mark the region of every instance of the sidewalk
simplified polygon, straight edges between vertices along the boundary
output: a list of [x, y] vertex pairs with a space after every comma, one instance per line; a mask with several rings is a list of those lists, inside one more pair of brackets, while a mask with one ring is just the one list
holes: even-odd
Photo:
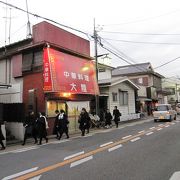
[[[7, 141], [7, 145], [5, 150], [1, 151], [0, 150], [0, 154], [3, 154], [5, 151], [5, 153], [11, 151], [23, 148], [27, 148], [31, 147], [35, 145], [35, 146], [37, 145], [32, 143], [34, 143], [34, 139], [33, 138], [29, 138], [28, 140], [27, 138], [26, 145], [24, 146], [22, 146], [22, 141], [19, 140]], [[148, 121], [152, 120], [152, 119], [151, 115], [150, 117], [145, 117], [140, 119], [136, 119], [128, 121], [124, 121], [119, 123], [119, 127], [121, 127], [127, 124], [136, 122], [141, 121]], [[75, 131], [77, 132], [71, 132], [69, 133], [70, 137], [70, 139], [75, 138], [81, 137], [81, 132], [79, 131]], [[104, 131], [108, 129], [105, 128], [92, 128], [94, 129], [90, 129], [90, 134], [94, 134], [100, 131]], [[49, 143], [51, 143], [55, 141], [57, 141], [56, 136], [54, 135], [50, 135], [49, 137], [48, 135], [49, 141]], [[114, 124], [113, 127], [110, 129], [116, 129]], [[61, 139], [64, 140], [64, 138]], [[45, 145], [44, 141], [43, 142]]]

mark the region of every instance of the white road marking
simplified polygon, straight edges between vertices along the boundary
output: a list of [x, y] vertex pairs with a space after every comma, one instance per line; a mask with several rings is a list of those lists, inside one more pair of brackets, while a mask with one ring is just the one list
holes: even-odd
[[162, 129], [162, 128], [158, 128], [157, 131], [163, 130]]
[[155, 132], [150, 132], [146, 134], [147, 136], [153, 134]]
[[59, 140], [48, 143], [50, 144], [58, 144], [70, 141], [69, 139], [65, 139], [63, 140]]
[[150, 127], [152, 128], [148, 128], [152, 130], [156, 128], [154, 127]]
[[37, 170], [38, 168], [39, 167], [35, 167], [30, 169], [14, 174], [3, 178], [2, 180], [11, 180], [15, 178], [23, 175]]
[[112, 141], [101, 145], [99, 146], [102, 147], [103, 147], [113, 143]]
[[109, 152], [113, 151], [120, 148], [121, 147], [123, 146], [120, 144], [118, 145], [108, 149]]
[[85, 153], [83, 152], [85, 151], [81, 151], [81, 152], [76, 153], [66, 157], [63, 159], [65, 160], [78, 156]]
[[36, 146], [32, 146], [32, 147], [20, 149], [12, 151], [12, 153], [17, 153], [24, 152], [37, 149], [40, 147]]
[[72, 163], [71, 162], [70, 168], [74, 167], [88, 161], [93, 159], [93, 156], [89, 156], [89, 157], [84, 158], [80, 160], [76, 161]]
[[160, 127], [164, 125], [162, 124], [157, 125], [160, 126]]
[[133, 135], [127, 135], [129, 136], [122, 137], [122, 139], [126, 139], [132, 136]]
[[169, 127], [169, 125], [164, 126], [167, 127]]
[[28, 180], [39, 180], [40, 179], [42, 175], [40, 175], [35, 177], [34, 177]]
[[179, 180], [180, 178], [180, 171], [174, 173], [173, 174], [169, 180]]
[[84, 138], [93, 136], [95, 134], [89, 134], [81, 137], [85, 137]]
[[137, 132], [140, 134], [145, 132], [145, 130], [143, 130], [141, 131]]
[[175, 123], [170, 123], [173, 125], [175, 125]]
[[134, 142], [141, 139], [142, 138], [139, 137], [132, 139], [131, 142]]

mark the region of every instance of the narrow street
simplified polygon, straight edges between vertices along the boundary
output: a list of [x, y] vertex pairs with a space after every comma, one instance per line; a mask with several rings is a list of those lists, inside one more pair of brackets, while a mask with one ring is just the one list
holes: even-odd
[[[40, 179], [51, 180], [55, 179], [62, 180], [138, 180], [170, 180], [177, 180], [180, 176], [177, 175], [180, 170], [180, 139], [180, 119], [172, 122], [162, 122], [154, 123], [153, 120], [133, 122], [121, 125], [118, 129], [110, 129], [93, 132], [84, 137], [75, 137], [68, 139], [64, 139], [60, 141], [52, 140], [47, 144], [39, 146], [34, 145], [21, 148], [10, 151], [1, 152], [0, 155], [0, 167], [0, 179], [5, 180], [12, 179], [16, 179], [20, 180], [25, 179]], [[178, 177], [175, 178], [176, 174]]]

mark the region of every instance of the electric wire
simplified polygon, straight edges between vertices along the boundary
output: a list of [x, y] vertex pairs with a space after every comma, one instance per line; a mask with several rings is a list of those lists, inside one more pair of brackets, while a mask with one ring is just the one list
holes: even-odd
[[144, 35], [147, 36], [145, 35], [150, 36], [179, 36], [180, 34], [178, 33], [143, 33], [129, 32], [125, 32], [111, 31], [100, 31], [100, 33], [116, 34], [121, 34], [125, 35], [123, 34], [127, 35], [125, 34], [130, 35]]
[[104, 38], [105, 40], [114, 41], [128, 43], [143, 44], [149, 44], [153, 45], [151, 44], [158, 45], [180, 45], [180, 43], [176, 43], [162, 42], [153, 42], [139, 41], [132, 41], [120, 39], [114, 39], [108, 38]]
[[28, 14], [33, 16], [39, 18], [43, 19], [58, 25], [72, 30], [83, 34], [89, 37], [88, 35], [89, 34], [81, 30], [74, 28], [73, 27], [62, 24], [56, 21], [42, 16], [37, 14], [35, 14], [29, 11], [23, 9], [12, 4], [6, 2], [0, 1], [0, 3], [1, 3], [8, 6], [16, 9], [25, 13], [29, 13]]
[[169, 61], [158, 66], [153, 69], [157, 69], [169, 64], [170, 63], [171, 63], [179, 59], [180, 59], [180, 55], [179, 57], [176, 57], [176, 58]]
[[115, 24], [105, 24], [101, 26], [119, 26], [131, 24], [142, 22], [147, 21], [158, 18], [172, 14], [173, 14], [180, 11], [178, 8], [177, 10], [176, 10], [169, 12], [159, 15], [145, 18], [137, 20], [127, 22], [123, 23]]

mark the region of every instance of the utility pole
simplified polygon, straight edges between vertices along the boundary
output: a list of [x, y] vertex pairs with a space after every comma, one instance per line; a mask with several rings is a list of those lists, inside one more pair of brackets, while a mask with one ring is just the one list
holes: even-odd
[[27, 38], [31, 38], [32, 37], [31, 28], [29, 17], [28, 3], [28, 1], [26, 0], [26, 4], [27, 14], [27, 21], [28, 19], [27, 26]]
[[[97, 48], [97, 44], [98, 40], [97, 37], [98, 39], [97, 34], [95, 21], [95, 17], [94, 19], [94, 42], [95, 56], [95, 60], [96, 74], [96, 79], [98, 84], [98, 61]], [[97, 93], [95, 96], [95, 102], [96, 110], [96, 114], [99, 115], [99, 96]]]

